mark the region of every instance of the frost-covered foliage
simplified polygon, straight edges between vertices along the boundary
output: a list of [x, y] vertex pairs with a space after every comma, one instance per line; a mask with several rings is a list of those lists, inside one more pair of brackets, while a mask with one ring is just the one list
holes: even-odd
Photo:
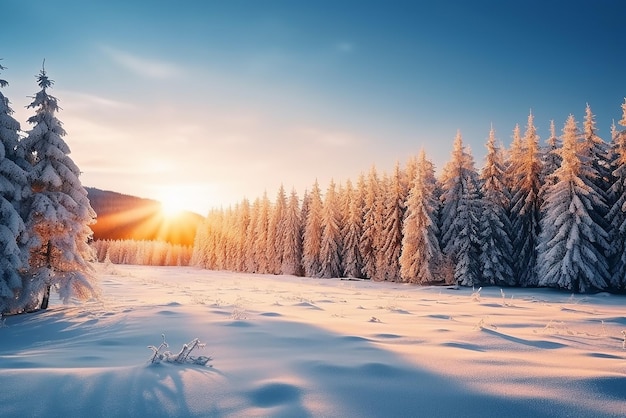
[[362, 259], [362, 277], [372, 279], [376, 278], [376, 259], [379, 247], [378, 246], [380, 226], [380, 219], [379, 200], [378, 198], [380, 185], [376, 169], [373, 165], [368, 176], [367, 181], [362, 185], [365, 186], [363, 204], [363, 226], [359, 248]]
[[306, 216], [303, 240], [303, 266], [306, 277], [319, 277], [322, 270], [321, 258], [322, 222], [322, 210], [323, 206], [318, 182], [316, 181], [309, 195], [309, 203], [307, 207], [308, 211]]
[[[545, 270], [554, 259], [543, 258], [542, 265], [537, 264], [539, 238], [542, 230], [545, 238], [556, 230], [556, 225], [573, 225], [567, 218], [577, 203], [566, 209], [558, 205], [564, 195], [549, 198], [550, 202], [542, 205], [555, 190], [569, 190], [564, 172], [563, 156], [566, 152], [552, 122], [546, 147], [540, 148], [532, 113], [523, 136], [518, 125], [513, 132], [513, 140], [507, 153], [496, 144], [494, 131], [490, 132], [485, 163], [479, 176], [470, 153], [463, 145], [459, 134], [450, 160], [439, 179], [435, 179], [431, 163], [410, 156], [404, 170], [397, 165], [393, 173], [378, 172], [374, 166], [368, 173], [361, 173], [355, 186], [348, 180], [344, 187], [330, 188], [323, 197], [317, 182], [301, 201], [299, 223], [295, 215], [298, 211], [294, 195], [287, 211], [280, 209], [283, 205], [280, 191], [275, 204], [259, 199], [251, 206], [245, 202], [234, 210], [219, 210], [197, 231], [193, 264], [207, 268], [222, 268], [259, 273], [261, 262], [273, 262], [259, 257], [282, 257], [281, 274], [303, 274], [310, 277], [332, 276], [355, 277], [376, 280], [398, 280], [414, 283], [453, 282], [463, 285], [535, 286], [540, 285], [564, 287], [555, 269]], [[589, 291], [601, 289], [622, 291], [626, 289], [626, 153], [626, 131], [613, 130], [610, 148], [603, 145], [597, 135], [593, 115], [587, 107], [583, 132], [578, 137], [576, 152], [581, 168], [575, 183], [585, 186], [574, 194], [595, 225], [591, 230], [606, 231], [608, 238], [580, 232], [587, 226], [579, 226], [580, 241], [571, 244], [572, 251], [595, 251], [606, 260], [593, 267], [603, 278], [603, 267], [611, 272], [610, 278], [604, 277], [606, 284], [572, 276], [572, 291]], [[256, 226], [266, 218], [274, 225], [283, 216], [283, 234], [287, 234], [282, 255], [258, 246], [264, 241], [257, 236], [267, 230]], [[606, 195], [608, 204], [603, 210], [601, 188], [595, 181], [602, 177], [609, 178], [611, 186]], [[541, 248], [547, 258], [550, 246], [558, 247], [557, 240]], [[561, 218], [544, 219], [550, 213], [565, 211]], [[587, 249], [584, 239], [594, 244]], [[626, 113], [620, 122], [626, 127]], [[586, 264], [594, 258], [581, 258]], [[584, 225], [588, 218], [579, 218]]]
[[480, 220], [481, 250], [480, 261], [484, 283], [494, 285], [514, 285], [515, 283], [512, 265], [511, 225], [506, 210], [509, 206], [510, 200], [506, 186], [503, 182], [504, 176], [504, 167], [502, 153], [495, 140], [495, 132], [492, 127], [487, 144], [487, 151], [486, 162], [481, 173], [483, 204]]
[[42, 307], [47, 308], [47, 298], [50, 288], [54, 288], [65, 302], [72, 298], [87, 299], [98, 296], [98, 289], [91, 263], [94, 254], [88, 243], [92, 235], [89, 225], [93, 223], [96, 215], [89, 202], [86, 191], [79, 180], [80, 170], [69, 156], [71, 150], [62, 138], [66, 133], [55, 114], [59, 109], [57, 99], [47, 93], [53, 83], [42, 68], [37, 78], [40, 89], [27, 107], [35, 110], [35, 115], [27, 120], [33, 126], [22, 143], [29, 161], [28, 178], [32, 192], [23, 204], [28, 241], [26, 245], [29, 257], [27, 286], [23, 296], [28, 299], [27, 305], [43, 297]]
[[[607, 192], [608, 201], [610, 206], [606, 216], [606, 220], [608, 225], [609, 241], [609, 247], [607, 257], [611, 266], [610, 279], [610, 284], [612, 288], [622, 290], [626, 289], [626, 130], [618, 131], [613, 125], [612, 134], [610, 164], [612, 171], [612, 183]], [[622, 126], [626, 127], [626, 98], [622, 106], [623, 112], [623, 116], [620, 122]]]
[[432, 163], [426, 159], [426, 154], [422, 149], [416, 168], [415, 178], [411, 182], [411, 187], [406, 205], [406, 218], [403, 224], [403, 233], [400, 260], [400, 274], [403, 281], [411, 283], [424, 284], [439, 282], [443, 279], [439, 274], [442, 262], [442, 253], [439, 245], [437, 219], [439, 204], [435, 194], [436, 182]]
[[[591, 170], [589, 181], [593, 186], [596, 191], [606, 200], [606, 196], [609, 188], [612, 182], [612, 177], [609, 159], [609, 145], [600, 138], [597, 134], [597, 130], [595, 116], [592, 112], [589, 104], [587, 104], [585, 114], [583, 126], [583, 143], [584, 153], [588, 160]], [[602, 219], [596, 219], [597, 222], [602, 222]], [[606, 215], [603, 212], [602, 216]]]
[[321, 267], [319, 277], [323, 277], [328, 278], [341, 276], [342, 272], [341, 265], [341, 255], [342, 251], [341, 247], [342, 241], [340, 225], [341, 216], [340, 213], [339, 200], [336, 191], [336, 186], [332, 179], [325, 196], [322, 211], [322, 231], [320, 251], [320, 261]]
[[557, 135], [554, 120], [550, 120], [550, 136], [546, 141], [546, 145], [542, 151], [542, 163], [541, 182], [542, 184], [540, 192], [540, 198], [543, 199], [546, 189], [557, 182], [558, 180], [554, 174], [561, 164], [561, 159], [559, 151], [561, 144]]
[[[344, 208], [344, 221], [342, 227], [343, 246], [342, 263], [344, 274], [347, 277], [357, 278], [361, 276], [362, 266], [362, 257], [360, 251], [359, 244], [362, 232], [362, 216], [361, 212], [362, 204], [362, 196], [360, 192], [363, 188], [354, 189], [350, 180], [348, 180], [345, 191]], [[359, 183], [364, 183], [364, 176], [360, 175]]]
[[283, 240], [281, 273], [291, 275], [302, 275], [302, 240], [301, 231], [300, 206], [297, 193], [294, 188], [291, 193], [287, 206], [282, 225]]
[[562, 160], [560, 168], [556, 171], [557, 183], [548, 188], [542, 210], [541, 232], [538, 247], [539, 285], [555, 287], [582, 292], [593, 290], [603, 290], [607, 288], [608, 268], [605, 252], [608, 247], [606, 231], [594, 220], [605, 207], [601, 191], [596, 189], [591, 181], [596, 175], [589, 161], [587, 142], [581, 141], [574, 117], [570, 115], [563, 130], [563, 145], [560, 152]]
[[284, 243], [283, 221], [287, 205], [286, 195], [283, 185], [281, 184], [271, 211], [268, 227], [267, 260], [268, 260], [268, 273], [275, 274], [280, 274], [281, 271]]
[[454, 279], [459, 285], [470, 286], [481, 283], [480, 248], [481, 243], [480, 230], [480, 219], [483, 205], [481, 200], [478, 175], [475, 169], [473, 158], [463, 145], [461, 133], [459, 131], [455, 138], [451, 161], [445, 166], [442, 178], [441, 215], [441, 245], [443, 252], [451, 261], [454, 267]]
[[[23, 238], [24, 224], [19, 212], [21, 201], [27, 189], [26, 173], [19, 165], [24, 161], [19, 142], [19, 136], [20, 124], [11, 116], [13, 111], [9, 105], [9, 101], [0, 90], [0, 231], [0, 313], [21, 311], [18, 300], [22, 290], [22, 278], [19, 272], [25, 267], [26, 261], [23, 253], [20, 248], [19, 241]], [[9, 83], [0, 78], [0, 87], [5, 87]], [[0, 65], [0, 71], [6, 68]]]
[[533, 286], [537, 284], [536, 266], [537, 262], [537, 252], [536, 248], [539, 234], [540, 210], [541, 203], [540, 196], [542, 164], [539, 149], [539, 140], [534, 123], [534, 118], [531, 112], [528, 117], [527, 126], [520, 150], [510, 156], [512, 199], [510, 213], [512, 225], [512, 242], [514, 251], [513, 258], [515, 265], [514, 271], [517, 277], [517, 284], [524, 286]]
[[206, 344], [200, 342], [198, 338], [195, 338], [188, 343], [184, 344], [179, 352], [175, 354], [170, 351], [166, 350], [169, 346], [165, 339], [165, 335], [161, 334], [163, 340], [158, 347], [150, 345], [147, 348], [154, 352], [149, 360], [151, 364], [158, 364], [162, 362], [165, 362], [181, 364], [193, 364], [205, 366], [213, 358], [205, 356], [191, 356], [192, 350], [204, 348]]
[[97, 259], [100, 263], [108, 259], [111, 263], [118, 264], [148, 265], [157, 266], [186, 266], [190, 264], [192, 249], [191, 247], [178, 244], [173, 244], [161, 241], [114, 240], [95, 240], [92, 245], [95, 250]]
[[401, 281], [399, 260], [402, 244], [402, 231], [406, 197], [403, 177], [399, 162], [396, 165], [393, 176], [389, 182], [389, 186], [384, 188], [382, 195], [383, 199], [382, 208], [383, 210], [381, 223], [380, 250], [378, 251], [377, 266], [378, 276], [380, 280], [391, 281]]

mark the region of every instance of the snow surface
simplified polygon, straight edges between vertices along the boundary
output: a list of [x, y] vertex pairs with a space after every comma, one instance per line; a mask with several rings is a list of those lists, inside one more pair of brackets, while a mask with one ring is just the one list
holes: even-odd
[[[0, 416], [5, 417], [83, 417], [87, 416], [176, 417], [452, 417], [591, 417], [626, 415], [626, 354], [622, 332], [626, 327], [625, 297], [606, 294], [575, 296], [549, 289], [510, 289], [490, 288], [474, 290], [330, 279], [318, 279], [208, 271], [189, 267], [97, 266], [103, 289], [103, 301], [77, 305], [62, 305], [54, 299], [48, 311], [5, 318], [0, 331]], [[195, 337], [208, 346], [192, 354], [211, 356], [210, 366], [149, 362], [152, 353], [146, 346], [160, 344], [164, 333], [173, 353]]]

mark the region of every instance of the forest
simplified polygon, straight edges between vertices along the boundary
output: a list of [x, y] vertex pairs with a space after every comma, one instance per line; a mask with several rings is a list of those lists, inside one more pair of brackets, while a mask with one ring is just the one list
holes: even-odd
[[[288, 196], [282, 185], [273, 201], [265, 194], [251, 202], [246, 199], [229, 208], [212, 210], [197, 231], [191, 264], [202, 268], [266, 274], [286, 274], [320, 278], [341, 277], [421, 284], [456, 284], [464, 286], [486, 286], [554, 287], [575, 292], [625, 291], [626, 284], [626, 130], [618, 130], [614, 123], [608, 143], [598, 136], [594, 113], [587, 104], [582, 128], [571, 114], [558, 135], [553, 120], [550, 127], [550, 137], [541, 145], [531, 112], [523, 135], [520, 126], [515, 126], [510, 147], [506, 150], [499, 142], [492, 127], [486, 144], [487, 152], [482, 169], [477, 170], [472, 154], [464, 145], [461, 133], [457, 132], [450, 159], [437, 177], [434, 166], [423, 152], [409, 159], [403, 167], [398, 163], [392, 173], [379, 173], [375, 167], [359, 176], [355, 183], [350, 180], [338, 185], [332, 180], [323, 195], [317, 180], [301, 199], [294, 189]], [[626, 99], [619, 125], [626, 128]]]

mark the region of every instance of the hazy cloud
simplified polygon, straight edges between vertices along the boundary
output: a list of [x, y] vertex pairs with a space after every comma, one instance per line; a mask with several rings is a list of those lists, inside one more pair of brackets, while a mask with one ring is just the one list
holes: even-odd
[[105, 54], [109, 56], [113, 61], [122, 67], [138, 75], [156, 79], [165, 79], [174, 77], [182, 73], [182, 69], [176, 65], [166, 62], [146, 58], [107, 46], [102, 46], [101, 48]]

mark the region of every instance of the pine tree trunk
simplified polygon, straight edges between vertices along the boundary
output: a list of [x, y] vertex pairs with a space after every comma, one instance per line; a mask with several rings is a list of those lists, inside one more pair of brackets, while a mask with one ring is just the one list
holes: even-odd
[[[42, 300], [41, 307], [42, 310], [46, 310], [48, 308], [50, 295], [50, 291], [51, 287], [50, 283], [46, 283], [46, 287], [44, 295]], [[48, 269], [50, 270], [52, 266], [51, 262], [52, 252], [52, 245], [51, 241], [48, 241], [46, 248], [46, 256]]]
[[48, 284], [47, 286], [46, 284], [46, 289], [41, 303], [41, 307], [39, 307], [43, 310], [45, 310], [47, 309], [49, 304], [50, 290], [51, 286]]

